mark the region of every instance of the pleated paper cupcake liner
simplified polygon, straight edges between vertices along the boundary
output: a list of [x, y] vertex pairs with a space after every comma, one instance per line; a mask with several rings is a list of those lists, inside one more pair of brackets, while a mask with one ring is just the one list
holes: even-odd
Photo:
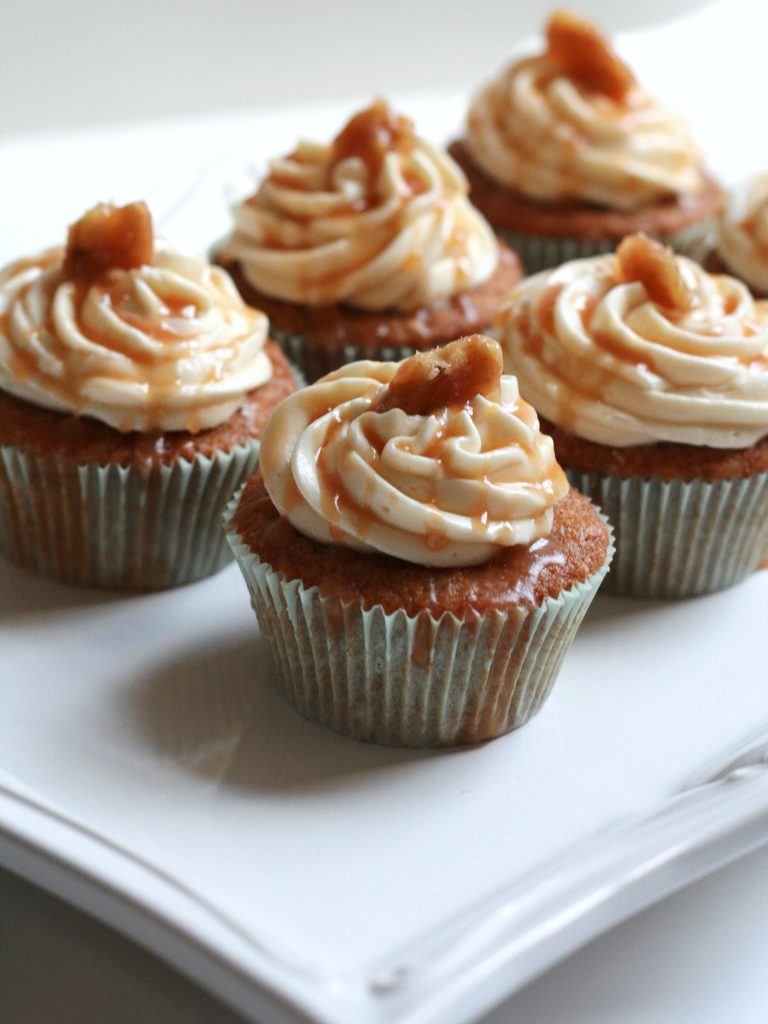
[[[498, 234], [515, 250], [522, 261], [527, 275], [533, 275], [541, 270], [557, 266], [569, 261], [614, 252], [618, 244], [618, 240], [589, 240], [565, 236], [542, 236], [496, 227]], [[669, 236], [665, 236], [661, 239], [678, 253], [699, 261], [703, 259], [709, 247], [716, 228], [716, 222], [708, 220], [688, 227]]]
[[412, 346], [402, 345], [380, 345], [364, 346], [347, 344], [335, 349], [326, 349], [323, 345], [314, 343], [307, 335], [281, 329], [272, 324], [270, 330], [271, 337], [275, 340], [292, 363], [297, 367], [308, 383], [312, 383], [328, 373], [349, 363], [361, 360], [399, 361], [414, 354], [417, 349]]
[[604, 589], [610, 593], [649, 598], [680, 598], [701, 595], [727, 588], [750, 575], [760, 565], [768, 548], [768, 472], [743, 479], [686, 482], [634, 477], [626, 478], [565, 468], [571, 484], [600, 505], [615, 529], [617, 555]]
[[358, 604], [322, 596], [317, 586], [305, 587], [299, 580], [289, 580], [259, 559], [228, 526], [228, 537], [251, 596], [252, 604], [271, 653], [278, 684], [287, 700], [304, 716], [349, 737], [395, 746], [422, 747], [462, 745], [488, 740], [523, 725], [546, 701], [567, 649], [606, 572], [613, 553], [612, 543], [602, 567], [592, 576], [532, 610], [477, 613], [461, 620], [447, 611], [437, 618], [427, 611], [411, 617], [402, 610], [387, 614], [380, 606], [365, 610]]
[[214, 573], [232, 559], [220, 521], [232, 493], [254, 472], [258, 464], [259, 442], [255, 441], [209, 457], [198, 455], [191, 461], [180, 460], [170, 465], [131, 466], [83, 464], [56, 456], [35, 456], [13, 447], [0, 447], [0, 552], [14, 562], [34, 572], [67, 583], [92, 587], [149, 590], [171, 588]]

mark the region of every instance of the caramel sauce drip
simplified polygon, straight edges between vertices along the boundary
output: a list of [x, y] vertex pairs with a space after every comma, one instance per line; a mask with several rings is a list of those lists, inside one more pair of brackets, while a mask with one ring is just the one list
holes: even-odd
[[559, 297], [563, 289], [564, 285], [558, 281], [544, 288], [537, 299], [535, 312], [542, 329], [546, 332], [553, 333], [555, 326], [555, 308]]
[[66, 278], [76, 281], [91, 281], [113, 268], [129, 270], [153, 263], [154, 254], [154, 241], [152, 219], [146, 204], [141, 201], [120, 208], [110, 204], [97, 204], [69, 228], [63, 266], [63, 272]]
[[[114, 310], [120, 321], [156, 341], [178, 342], [184, 340], [184, 334], [177, 329], [174, 320], [191, 320], [198, 314], [197, 306], [187, 301], [165, 299], [166, 314], [156, 322], [126, 307], [125, 282], [108, 282], [98, 285], [104, 290], [100, 297], [100, 303]], [[79, 279], [75, 282], [74, 305], [77, 330], [92, 342], [107, 350], [120, 353], [124, 351], [120, 337], [99, 328], [93, 323], [86, 324], [84, 306], [95, 281], [87, 279]], [[134, 363], [152, 367], [158, 358], [152, 350], [143, 351], [139, 349], [131, 352], [131, 359]], [[56, 339], [56, 330], [51, 317], [46, 323], [46, 331], [51, 339]]]
[[[544, 361], [546, 334], [554, 332], [554, 308], [564, 285], [558, 281], [544, 289], [536, 302], [521, 304], [516, 319], [518, 328], [523, 338], [522, 351], [538, 361]], [[610, 381], [610, 374], [593, 363], [589, 369], [589, 373], [583, 372], [579, 378], [578, 387], [580, 396], [589, 401], [599, 401], [603, 389]], [[578, 416], [578, 402], [564, 401], [560, 396], [557, 400], [557, 413], [554, 419], [560, 427], [570, 433], [575, 432]], [[587, 301], [579, 311], [583, 322], [586, 327], [600, 297], [594, 297]], [[556, 379], [561, 380], [557, 365], [549, 364]]]
[[40, 271], [44, 271], [54, 267], [61, 262], [62, 256], [62, 251], [60, 247], [56, 247], [48, 250], [42, 254], [18, 259], [5, 268], [5, 278], [9, 279], [32, 269], [36, 269]]
[[425, 545], [429, 551], [437, 553], [443, 550], [447, 547], [449, 540], [443, 529], [441, 523], [437, 528], [428, 529], [423, 538]]
[[567, 75], [588, 89], [604, 95], [620, 103], [637, 83], [635, 77], [630, 69], [614, 52], [608, 40], [588, 21], [568, 11], [558, 10], [551, 15], [545, 30], [548, 55]]
[[425, 668], [431, 663], [433, 654], [433, 628], [431, 618], [426, 615], [422, 615], [417, 618], [412, 643], [411, 658], [414, 663]]
[[[742, 322], [743, 329], [745, 337], [751, 337], [761, 333], [764, 329], [763, 325], [758, 321], [751, 317], [746, 317]], [[729, 311], [726, 308], [726, 315]]]
[[[199, 313], [196, 304], [186, 299], [166, 296], [162, 299], [164, 314], [156, 321], [128, 308], [122, 282], [115, 285], [105, 283], [103, 301], [108, 303], [117, 313], [121, 321], [157, 341], [177, 342], [184, 339], [185, 334], [177, 328], [177, 321], [192, 321]], [[114, 341], [110, 340], [109, 336], [95, 331], [92, 326], [87, 329], [81, 326], [83, 332], [95, 340], [98, 333], [99, 343], [109, 348], [114, 348]], [[78, 290], [77, 306], [78, 312], [78, 320], [82, 319], [82, 307], [87, 291], [87, 286], [81, 286]], [[152, 353], [148, 353], [145, 361], [152, 364], [156, 357]], [[142, 362], [140, 353], [134, 353], [132, 357], [137, 361]]]
[[[399, 407], [409, 415], [425, 415], [450, 407], [462, 407], [478, 395], [498, 394], [501, 384], [502, 363], [501, 350], [497, 342], [481, 335], [472, 335], [430, 352], [418, 353], [401, 364], [389, 385], [371, 408], [376, 413]], [[322, 443], [315, 455], [321, 498], [321, 512], [333, 541], [343, 543], [349, 534], [365, 541], [370, 535], [377, 518], [371, 510], [371, 480], [367, 482], [365, 495], [352, 494], [342, 468], [334, 459], [335, 442], [347, 423], [338, 412], [316, 400], [308, 388], [301, 403], [310, 421], [333, 411]], [[428, 551], [439, 552], [451, 543], [438, 499], [438, 489], [433, 486], [410, 498], [418, 501], [427, 521], [420, 539]], [[419, 456], [440, 463], [445, 443], [464, 434], [463, 426], [450, 421], [439, 425], [429, 443], [419, 450]], [[381, 463], [383, 442], [374, 428], [364, 432], [370, 447], [369, 469], [377, 476], [386, 478]], [[467, 514], [478, 542], [483, 542], [491, 516], [481, 499]], [[531, 563], [545, 565], [562, 557], [559, 552], [553, 556], [548, 549], [539, 553], [539, 542], [530, 549]], [[282, 497], [288, 509], [295, 507], [302, 499], [293, 480]], [[555, 463], [553, 471], [554, 486], [566, 483], [562, 471]], [[347, 528], [341, 527], [340, 522], [349, 524]]]
[[[375, 182], [385, 157], [390, 152], [408, 152], [414, 140], [414, 126], [411, 120], [395, 113], [384, 100], [378, 100], [369, 107], [355, 115], [335, 138], [332, 149], [332, 165], [351, 157], [356, 157], [364, 163], [371, 182]], [[410, 188], [414, 188], [419, 184], [413, 175], [409, 181]]]
[[506, 565], [514, 568], [510, 575], [515, 581], [508, 591], [519, 605], [533, 607], [536, 603], [536, 587], [539, 577], [553, 566], [561, 566], [566, 563], [567, 555], [562, 542], [551, 537], [542, 537], [527, 545], [523, 544], [507, 549], [505, 555]]
[[616, 250], [620, 280], [626, 283], [636, 281], [642, 283], [650, 299], [657, 304], [670, 310], [689, 311], [696, 303], [696, 295], [685, 283], [673, 250], [644, 234], [640, 233], [625, 237]]
[[343, 422], [337, 413], [330, 424], [326, 443], [317, 454], [317, 467], [318, 475], [322, 482], [321, 495], [321, 509], [323, 517], [327, 523], [331, 538], [336, 542], [343, 542], [346, 536], [346, 532], [335, 524], [340, 520], [349, 519], [355, 533], [362, 539], [369, 533], [372, 525], [371, 517], [367, 510], [358, 506], [349, 491], [340, 470], [331, 464], [330, 453], [334, 440], [342, 428]]
[[584, 329], [589, 332], [592, 317], [596, 309], [603, 297], [601, 294], [594, 294], [581, 296], [578, 300], [577, 307]]
[[447, 442], [454, 438], [462, 436], [463, 432], [461, 425], [457, 423], [448, 423], [436, 430], [430, 441], [424, 447], [420, 452], [421, 456], [436, 462], [441, 462], [441, 452]]
[[[149, 211], [143, 202], [120, 208], [101, 203], [70, 227], [66, 252], [59, 249], [12, 266], [15, 272], [38, 266], [41, 270], [59, 266], [55, 286], [64, 284], [71, 288], [75, 329], [97, 347], [129, 357], [135, 370], [125, 369], [124, 377], [143, 384], [142, 414], [150, 429], [161, 428], [181, 381], [166, 379], [172, 364], [159, 362], [157, 350], [140, 345], [126, 350], [121, 332], [101, 327], [101, 317], [88, 316], [87, 304], [97, 303], [100, 312], [111, 311], [123, 326], [131, 327], [155, 342], [193, 343], [195, 335], [189, 325], [201, 312], [196, 301], [187, 294], [158, 295], [161, 307], [147, 316], [135, 299], [132, 274], [109, 275], [110, 269], [129, 270], [146, 266], [154, 261], [153, 227]], [[38, 378], [69, 409], [78, 414], [88, 403], [80, 391], [83, 373], [77, 362], [78, 353], [61, 340], [50, 303], [45, 317], [36, 329], [40, 347], [44, 347], [50, 359], [61, 365], [62, 373], [47, 373], [32, 346], [19, 345], [9, 353], [9, 368], [18, 382]], [[201, 386], [221, 380], [226, 365], [213, 359]], [[184, 429], [194, 433], [201, 429], [200, 411], [190, 409]], [[0, 333], [8, 332], [9, 311], [0, 318]], [[117, 430], [132, 431], [130, 414]]]
[[37, 373], [37, 365], [35, 359], [29, 352], [25, 351], [11, 350], [9, 353], [8, 362], [9, 368], [14, 378], [17, 382], [22, 383], [35, 377]]
[[499, 392], [503, 364], [501, 349], [497, 342], [485, 336], [475, 334], [450, 343], [440, 348], [418, 353], [402, 362], [388, 386], [382, 393], [375, 407], [378, 413], [398, 408], [410, 415], [427, 415], [442, 408], [465, 405], [478, 395], [491, 395]]
[[[6, 268], [6, 275], [8, 279], [24, 273], [28, 270], [36, 269], [42, 272], [51, 269], [61, 262], [61, 249], [52, 249], [40, 256], [35, 256], [19, 259]], [[23, 354], [12, 350], [9, 357], [9, 364], [18, 380], [23, 380], [33, 376], [37, 369], [35, 359], [27, 353]], [[9, 306], [0, 316], [0, 336], [9, 336], [11, 319], [11, 307]]]
[[[623, 344], [621, 340], [615, 338], [609, 331], [594, 330], [591, 334], [592, 340], [599, 349], [615, 357], [618, 362], [626, 364], [630, 363], [639, 368], [646, 367], [655, 373], [659, 372], [654, 360], [648, 352], [640, 354]], [[600, 399], [602, 394], [602, 388], [608, 386], [610, 381], [610, 374], [604, 374], [601, 379], [601, 389], [588, 395], [589, 399], [595, 401]]]
[[[406, 412], [426, 415], [431, 411], [450, 405], [464, 405], [478, 394], [489, 394], [499, 389], [502, 366], [500, 345], [488, 338], [474, 334], [433, 352], [420, 353], [403, 362], [374, 410], [381, 411], [402, 406], [383, 402], [400, 374], [400, 383], [395, 385], [395, 394], [407, 405]], [[343, 543], [347, 533], [335, 523], [347, 520], [354, 535], [364, 541], [373, 527], [373, 518], [366, 499], [360, 504], [350, 492], [339, 468], [330, 462], [334, 442], [344, 424], [337, 412], [329, 424], [325, 442], [316, 455], [318, 477], [321, 481], [321, 512], [327, 523], [332, 540]], [[436, 492], [420, 498], [429, 522], [421, 539], [429, 551], [442, 551], [450, 542], [440, 510], [436, 506]], [[430, 443], [420, 454], [427, 458], [440, 460], [440, 451], [447, 440], [463, 432], [457, 423], [438, 430]], [[378, 438], [366, 435], [371, 447], [370, 469], [381, 477], [381, 443]], [[481, 538], [489, 520], [485, 508], [478, 508], [472, 518], [475, 533]], [[305, 400], [304, 407], [311, 419], [326, 411]], [[416, 390], [409, 401], [403, 388], [412, 385]], [[299, 497], [295, 485], [288, 501]], [[437, 367], [437, 373], [430, 377], [430, 367]]]
[[737, 226], [743, 231], [754, 238], [757, 238], [760, 232], [761, 222], [764, 215], [764, 208], [760, 206], [741, 220]]

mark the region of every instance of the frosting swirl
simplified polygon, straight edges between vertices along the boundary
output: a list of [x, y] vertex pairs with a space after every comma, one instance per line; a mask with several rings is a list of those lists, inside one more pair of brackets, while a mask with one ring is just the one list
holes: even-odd
[[[626, 273], [619, 256], [613, 254], [574, 261], [528, 279], [510, 294], [500, 314], [506, 368], [518, 375], [522, 392], [544, 417], [572, 434], [606, 445], [625, 446], [667, 441], [718, 448], [748, 448], [768, 433], [768, 304], [755, 302], [744, 285], [730, 277], [709, 275], [691, 260], [666, 252], [684, 296], [683, 308], [670, 308], [652, 299], [660, 266], [653, 264], [646, 282]], [[647, 246], [662, 247], [645, 239]]]
[[266, 316], [244, 305], [227, 273], [202, 259], [184, 256], [156, 242], [151, 263], [133, 267], [114, 266], [82, 278], [69, 270], [70, 254], [56, 248], [0, 270], [0, 388], [20, 398], [49, 409], [93, 417], [121, 431], [179, 430], [198, 431], [221, 423], [242, 405], [247, 392], [271, 379], [272, 365], [264, 349], [268, 327]]
[[[470, 107], [465, 145], [476, 165], [494, 181], [541, 202], [581, 200], [614, 209], [633, 210], [671, 197], [696, 194], [702, 189], [701, 154], [690, 138], [686, 122], [645, 92], [593, 27], [572, 15], [555, 14], [549, 23], [547, 52], [514, 62], [476, 96]], [[626, 70], [621, 88], [599, 88], [607, 66]], [[557, 48], [553, 44], [553, 28], [557, 19], [568, 22], [564, 30], [569, 33]]]
[[468, 185], [461, 170], [447, 154], [415, 135], [410, 121], [394, 114], [382, 101], [355, 116], [330, 146], [301, 141], [294, 152], [271, 163], [270, 172], [254, 196], [234, 208], [235, 231], [226, 245], [227, 256], [238, 261], [248, 282], [266, 295], [306, 305], [345, 304], [363, 309], [408, 311], [427, 306], [486, 281], [496, 269], [499, 251], [491, 228], [467, 198]]
[[380, 552], [425, 566], [457, 566], [483, 563], [504, 547], [531, 542], [550, 533], [554, 504], [568, 490], [564, 474], [555, 461], [551, 439], [540, 433], [535, 411], [520, 398], [515, 377], [501, 376], [495, 394], [477, 394], [465, 403], [439, 407], [427, 413], [409, 415], [400, 407], [378, 407], [400, 364], [363, 361], [345, 366], [284, 401], [272, 416], [264, 435], [261, 452], [261, 473], [274, 504], [300, 532], [322, 543], [340, 543], [361, 551]]
[[762, 174], [755, 178], [747, 188], [733, 194], [720, 228], [718, 251], [730, 271], [743, 280], [754, 290], [768, 296], [768, 174]]

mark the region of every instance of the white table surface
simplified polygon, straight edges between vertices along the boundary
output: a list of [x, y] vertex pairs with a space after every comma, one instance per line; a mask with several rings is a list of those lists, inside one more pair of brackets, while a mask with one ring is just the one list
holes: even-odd
[[[606, 934], [537, 980], [483, 1020], [483, 1024], [714, 1024], [727, 1021], [749, 1024], [765, 1021], [768, 990], [768, 921], [763, 910], [768, 870], [768, 850], [759, 851], [694, 885]], [[67, 905], [8, 874], [0, 872], [0, 1021], [4, 1024], [77, 1024], [88, 1022], [175, 1024], [236, 1024], [238, 1017], [141, 949]], [[175, 174], [189, 151], [178, 145], [189, 138], [189, 126], [172, 132], [160, 125], [126, 132], [87, 132], [76, 140], [25, 132], [0, 145], [0, 169], [5, 189], [24, 175], [26, 195], [35, 198], [34, 216], [13, 190], [2, 202], [4, 230], [0, 245], [0, 260], [17, 255], [16, 240], [25, 229], [30, 250], [55, 240], [51, 235], [65, 210], [64, 223], [99, 197], [130, 198], [154, 188], [161, 201], [164, 176]], [[713, 161], [726, 176], [757, 169], [766, 159], [761, 132], [748, 128], [743, 108], [732, 108], [726, 98], [760, 81], [767, 15], [765, 6], [743, 0], [727, 0], [696, 16], [695, 31], [673, 26], [679, 41], [692, 40], [686, 59], [698, 74], [722, 143]], [[640, 37], [636, 51], [647, 55], [648, 79], [669, 84], [664, 94], [679, 106], [686, 88], [670, 68], [652, 67], [653, 45]], [[12, 131], [55, 123], [43, 116], [37, 86], [28, 96], [32, 120], [25, 120], [23, 95], [0, 127]], [[212, 141], [230, 139], [246, 121], [239, 115], [207, 121]], [[64, 203], [61, 193], [62, 164], [86, 144], [92, 159], [69, 174], [71, 186]], [[350, 90], [363, 97], [382, 90], [380, 78], [368, 88], [357, 64]], [[151, 139], [151, 148], [132, 164], [121, 159], [139, 136]], [[425, 76], [400, 74], [390, 88], [426, 88]], [[68, 123], [103, 117], [108, 106], [91, 104], [84, 119], [72, 114]], [[7, 46], [0, 74], [17, 74]], [[476, 45], [470, 65], [474, 80], [482, 73]], [[147, 95], [138, 89], [136, 110], [146, 116]], [[131, 117], [130, 97], [114, 111], [122, 118]], [[284, 121], [287, 141], [292, 141], [294, 125], [289, 115]], [[339, 82], [326, 86], [325, 95], [339, 94]], [[498, 64], [499, 54], [489, 54], [488, 71]], [[10, 3], [2, 14], [14, 30]], [[221, 228], [218, 223], [202, 226], [203, 235]], [[56, 25], [47, 25], [42, 41], [55, 34]], [[235, 160], [226, 144], [218, 153]], [[68, 99], [64, 93], [58, 104], [65, 113]], [[439, 83], [456, 87], [445, 73]], [[378, 56], [368, 56], [370, 70]]]
[[[762, 849], [690, 887], [607, 933], [544, 975], [481, 1020], [480, 1024], [765, 1024], [768, 988], [768, 929], [764, 897], [768, 875], [768, 849]], [[5, 1024], [242, 1024], [241, 1018], [143, 950], [78, 911], [5, 872], [0, 872], [0, 1019]]]

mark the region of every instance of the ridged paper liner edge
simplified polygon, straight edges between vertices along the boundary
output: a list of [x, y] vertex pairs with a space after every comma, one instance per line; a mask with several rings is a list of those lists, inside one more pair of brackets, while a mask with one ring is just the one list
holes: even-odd
[[427, 610], [412, 617], [400, 610], [387, 614], [380, 605], [369, 609], [321, 594], [317, 586], [306, 587], [298, 580], [289, 580], [259, 559], [234, 531], [231, 521], [239, 496], [234, 497], [226, 517], [227, 536], [246, 583], [277, 674], [277, 682], [285, 697], [302, 715], [350, 737], [392, 745], [418, 747], [468, 744], [490, 739], [522, 725], [536, 713], [548, 697], [566, 651], [608, 568], [613, 554], [612, 534], [604, 564], [592, 576], [531, 610], [492, 611], [460, 619], [447, 611], [437, 619]]
[[679, 598], [706, 594], [732, 586], [756, 570], [768, 551], [768, 473], [760, 473], [748, 478], [693, 482], [636, 477], [623, 478], [565, 467], [570, 483], [602, 508], [614, 527], [617, 552], [605, 590], [614, 594], [653, 598]]
[[231, 495], [258, 466], [259, 440], [208, 456], [198, 454], [191, 460], [178, 460], [169, 465], [152, 463], [145, 467], [80, 463], [57, 455], [33, 455], [13, 446], [0, 446], [0, 552], [14, 562], [34, 572], [67, 583], [91, 587], [148, 590], [163, 589], [187, 583], [216, 572], [232, 559], [220, 522]]

